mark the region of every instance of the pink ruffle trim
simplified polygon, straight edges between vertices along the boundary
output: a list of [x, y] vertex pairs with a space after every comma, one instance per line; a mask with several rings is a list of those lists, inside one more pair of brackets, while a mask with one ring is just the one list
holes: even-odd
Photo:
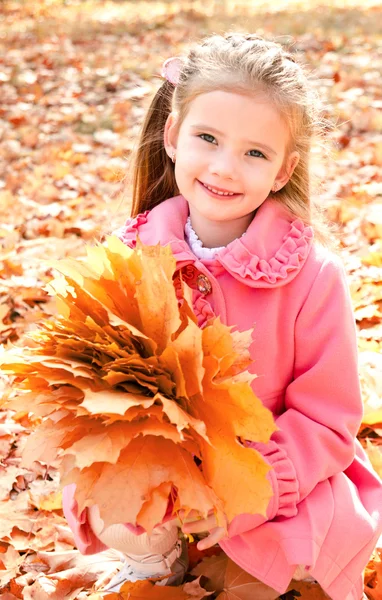
[[212, 309], [211, 305], [209, 303], [201, 293], [194, 289], [193, 298], [193, 309], [198, 321], [198, 325], [201, 329], [206, 325], [209, 320], [215, 318], [216, 316]]
[[[192, 288], [192, 300], [194, 313], [197, 318], [198, 325], [201, 329], [206, 325], [209, 320], [216, 317], [216, 316], [210, 304], [199, 290]], [[186, 284], [195, 277], [195, 269], [192, 265], [188, 265], [182, 272]], [[183, 301], [182, 289], [179, 277], [175, 277], [173, 281], [176, 294], [179, 304]]]
[[223, 260], [227, 269], [232, 272], [237, 274], [242, 278], [252, 279], [254, 281], [261, 279], [270, 284], [274, 284], [279, 280], [285, 280], [291, 271], [296, 271], [296, 274], [307, 257], [310, 249], [314, 233], [312, 226], [305, 226], [301, 220], [296, 220], [291, 223], [291, 230], [284, 236], [282, 245], [276, 253], [269, 261], [260, 258], [247, 249], [242, 240], [237, 240], [234, 246], [230, 244], [223, 250], [219, 252], [219, 258]]
[[124, 243], [128, 246], [132, 248], [136, 247], [136, 239], [137, 233], [141, 225], [147, 224], [147, 218], [150, 211], [148, 210], [133, 218], [129, 218], [123, 226], [116, 230], [111, 233], [116, 236]]
[[269, 441], [268, 443], [252, 442], [248, 446], [258, 451], [273, 468], [269, 473], [271, 477], [274, 493], [269, 510], [268, 515], [269, 521], [279, 516], [292, 517], [297, 514], [297, 505], [299, 501], [299, 487], [295, 470], [291, 461], [284, 450], [278, 446], [275, 442]]

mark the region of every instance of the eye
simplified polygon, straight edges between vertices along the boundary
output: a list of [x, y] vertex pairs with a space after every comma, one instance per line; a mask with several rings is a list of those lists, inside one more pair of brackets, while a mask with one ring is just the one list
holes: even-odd
[[259, 157], [266, 158], [264, 154], [261, 152], [257, 150], [251, 150], [250, 153], [258, 153], [256, 154], [250, 154], [250, 156], [257, 157]]
[[206, 134], [204, 133], [197, 136], [204, 140], [212, 144], [215, 139], [215, 137], [209, 134]]

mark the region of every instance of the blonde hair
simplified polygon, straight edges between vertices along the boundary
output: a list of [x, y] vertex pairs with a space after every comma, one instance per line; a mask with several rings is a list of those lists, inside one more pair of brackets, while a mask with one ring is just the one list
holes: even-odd
[[133, 166], [133, 197], [131, 217], [150, 209], [164, 200], [179, 194], [175, 177], [174, 166], [164, 147], [164, 128], [169, 112], [174, 111], [177, 115], [179, 128], [187, 114], [190, 104], [198, 95], [217, 90], [229, 91], [248, 95], [263, 91], [279, 110], [289, 127], [290, 143], [286, 153], [297, 149], [300, 159], [290, 179], [281, 190], [271, 195], [288, 209], [293, 215], [314, 228], [316, 241], [336, 251], [338, 244], [335, 227], [327, 221], [322, 208], [312, 199], [312, 177], [309, 166], [312, 139], [320, 140], [322, 149], [325, 130], [330, 126], [320, 115], [319, 100], [304, 68], [294, 60], [293, 55], [276, 42], [266, 40], [254, 34], [227, 33], [223, 36], [212, 35], [193, 46], [183, 60], [178, 83], [174, 86], [165, 80], [153, 98], [143, 125]]

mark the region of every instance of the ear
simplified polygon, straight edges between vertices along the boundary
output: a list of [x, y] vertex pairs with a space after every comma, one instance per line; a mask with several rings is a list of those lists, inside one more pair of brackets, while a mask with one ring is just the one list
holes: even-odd
[[171, 157], [174, 151], [176, 151], [177, 146], [178, 134], [178, 121], [176, 117], [172, 111], [168, 117], [165, 124], [164, 131], [164, 144], [167, 154]]
[[281, 189], [288, 182], [292, 175], [299, 161], [300, 157], [299, 152], [295, 151], [290, 153], [285, 163], [278, 173], [275, 183], [278, 182], [278, 188]]

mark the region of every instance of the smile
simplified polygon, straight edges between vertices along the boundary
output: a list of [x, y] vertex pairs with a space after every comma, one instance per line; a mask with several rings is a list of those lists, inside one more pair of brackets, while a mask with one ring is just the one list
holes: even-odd
[[241, 194], [233, 192], [226, 191], [222, 191], [203, 183], [199, 181], [200, 184], [206, 189], [210, 192], [215, 195], [229, 197], [237, 196]]

